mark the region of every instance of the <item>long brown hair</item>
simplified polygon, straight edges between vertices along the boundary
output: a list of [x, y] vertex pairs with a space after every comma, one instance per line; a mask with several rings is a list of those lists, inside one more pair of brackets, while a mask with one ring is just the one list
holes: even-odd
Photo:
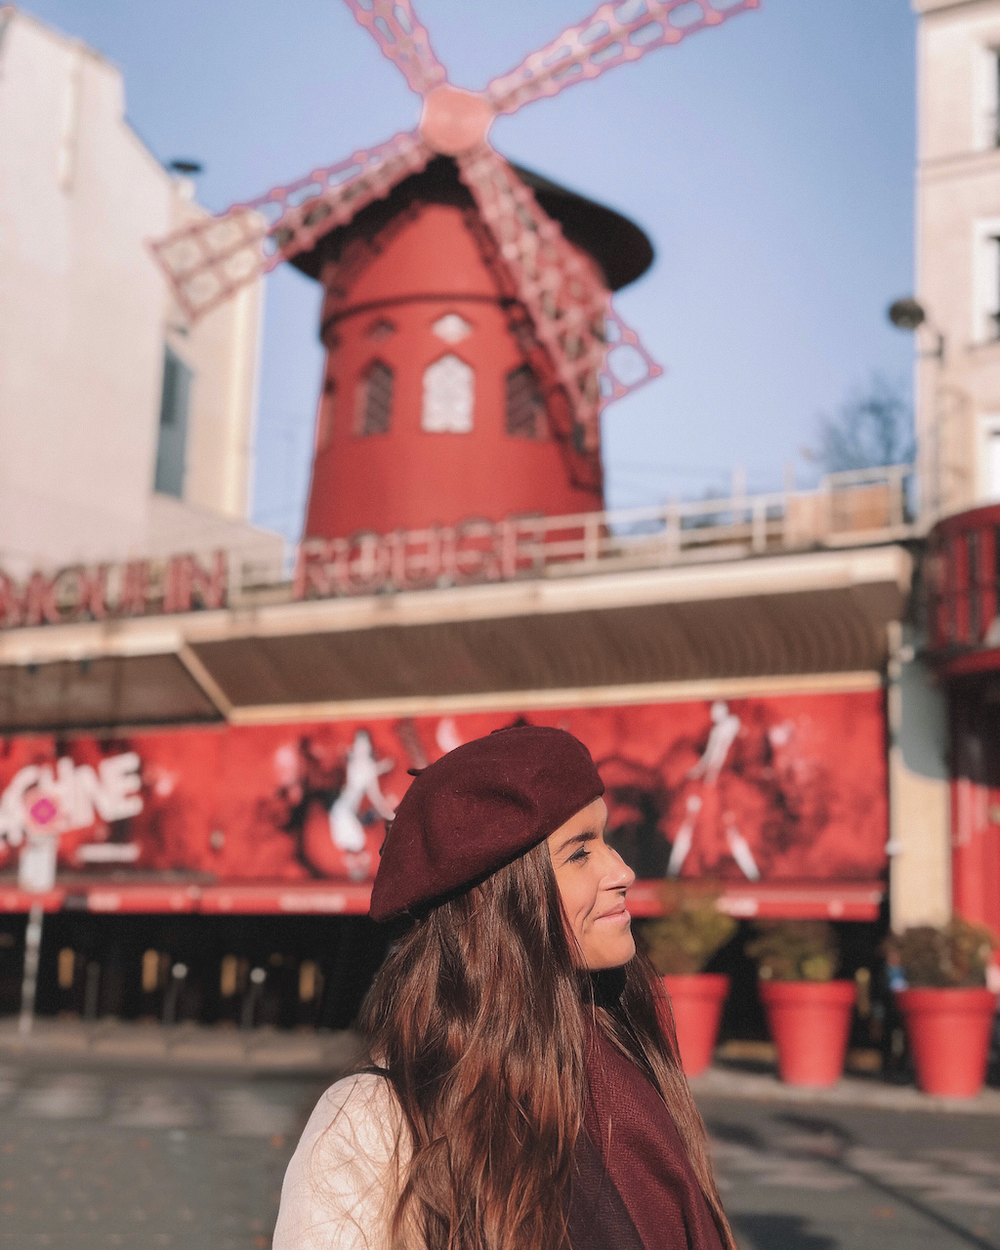
[[585, 1053], [588, 1020], [592, 1021], [654, 1081], [672, 1115], [727, 1250], [736, 1250], [714, 1181], [704, 1128], [678, 1061], [665, 994], [641, 953], [619, 975], [625, 982], [620, 994], [601, 995], [598, 979], [582, 973], [574, 962], [547, 847], [544, 843], [471, 889], [430, 910], [392, 947], [363, 1006], [360, 1026], [368, 1036], [371, 1055], [394, 1087], [409, 1134], [410, 1158], [401, 1165], [401, 1186], [391, 1228], [391, 1250], [411, 1250], [414, 1232], [429, 1250], [569, 1250], [563, 1200], [583, 1119], [586, 1092]]

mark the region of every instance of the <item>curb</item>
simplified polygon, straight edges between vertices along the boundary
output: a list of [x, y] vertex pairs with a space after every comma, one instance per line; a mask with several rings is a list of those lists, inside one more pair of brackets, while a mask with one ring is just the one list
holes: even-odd
[[835, 1086], [823, 1089], [793, 1086], [782, 1083], [773, 1074], [751, 1073], [717, 1065], [689, 1083], [696, 1098], [724, 1098], [768, 1102], [855, 1107], [870, 1110], [956, 1114], [1000, 1117], [1000, 1089], [986, 1087], [973, 1099], [946, 1098], [929, 1095], [912, 1086], [897, 1086], [845, 1075]]

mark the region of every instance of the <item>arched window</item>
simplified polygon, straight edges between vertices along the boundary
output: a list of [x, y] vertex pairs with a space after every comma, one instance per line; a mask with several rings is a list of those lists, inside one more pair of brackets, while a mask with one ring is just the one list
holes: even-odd
[[425, 370], [423, 384], [422, 428], [427, 432], [471, 433], [473, 422], [474, 388], [474, 373], [472, 368], [458, 357], [450, 354], [437, 360]]
[[545, 438], [547, 428], [545, 407], [537, 377], [529, 365], [524, 365], [506, 374], [506, 430], [510, 436], [538, 439]]
[[332, 439], [335, 410], [336, 383], [334, 377], [327, 377], [324, 382], [321, 401], [319, 406], [318, 427], [316, 437], [316, 451], [323, 451], [328, 447]]
[[356, 427], [359, 435], [366, 436], [389, 433], [390, 428], [394, 374], [392, 369], [380, 360], [376, 360], [368, 366], [358, 386]]

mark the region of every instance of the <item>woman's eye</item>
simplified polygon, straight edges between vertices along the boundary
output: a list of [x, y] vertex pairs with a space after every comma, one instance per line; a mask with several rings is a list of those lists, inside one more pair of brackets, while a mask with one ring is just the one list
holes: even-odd
[[590, 857], [590, 853], [585, 847], [581, 847], [570, 857], [569, 862], [573, 863], [580, 862], [584, 862]]

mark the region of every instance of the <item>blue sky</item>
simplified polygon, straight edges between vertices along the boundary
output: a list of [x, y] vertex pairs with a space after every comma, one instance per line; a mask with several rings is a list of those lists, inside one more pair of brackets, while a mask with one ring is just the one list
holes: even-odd
[[[914, 20], [907, 0], [765, 0], [761, 8], [499, 120], [490, 137], [505, 156], [624, 212], [646, 228], [658, 253], [652, 272], [616, 298], [619, 310], [667, 370], [665, 376], [605, 411], [604, 442], [609, 504], [628, 507], [727, 486], [735, 466], [744, 466], [751, 489], [776, 487], [785, 463], [796, 460], [800, 481], [815, 473], [798, 452], [815, 441], [817, 417], [834, 409], [876, 371], [909, 388], [913, 344], [885, 321], [886, 304], [912, 287], [914, 127]], [[215, 211], [417, 124], [418, 100], [340, 0], [35, 0], [29, 10], [99, 49], [123, 67], [129, 119], [158, 158], [193, 156], [205, 164], [199, 199]], [[322, 361], [317, 339], [318, 287], [286, 266], [268, 278], [253, 513], [259, 522], [297, 537], [307, 479], [313, 419]], [[455, 84], [477, 89], [591, 10], [586, 0], [419, 0], [418, 11]]]

